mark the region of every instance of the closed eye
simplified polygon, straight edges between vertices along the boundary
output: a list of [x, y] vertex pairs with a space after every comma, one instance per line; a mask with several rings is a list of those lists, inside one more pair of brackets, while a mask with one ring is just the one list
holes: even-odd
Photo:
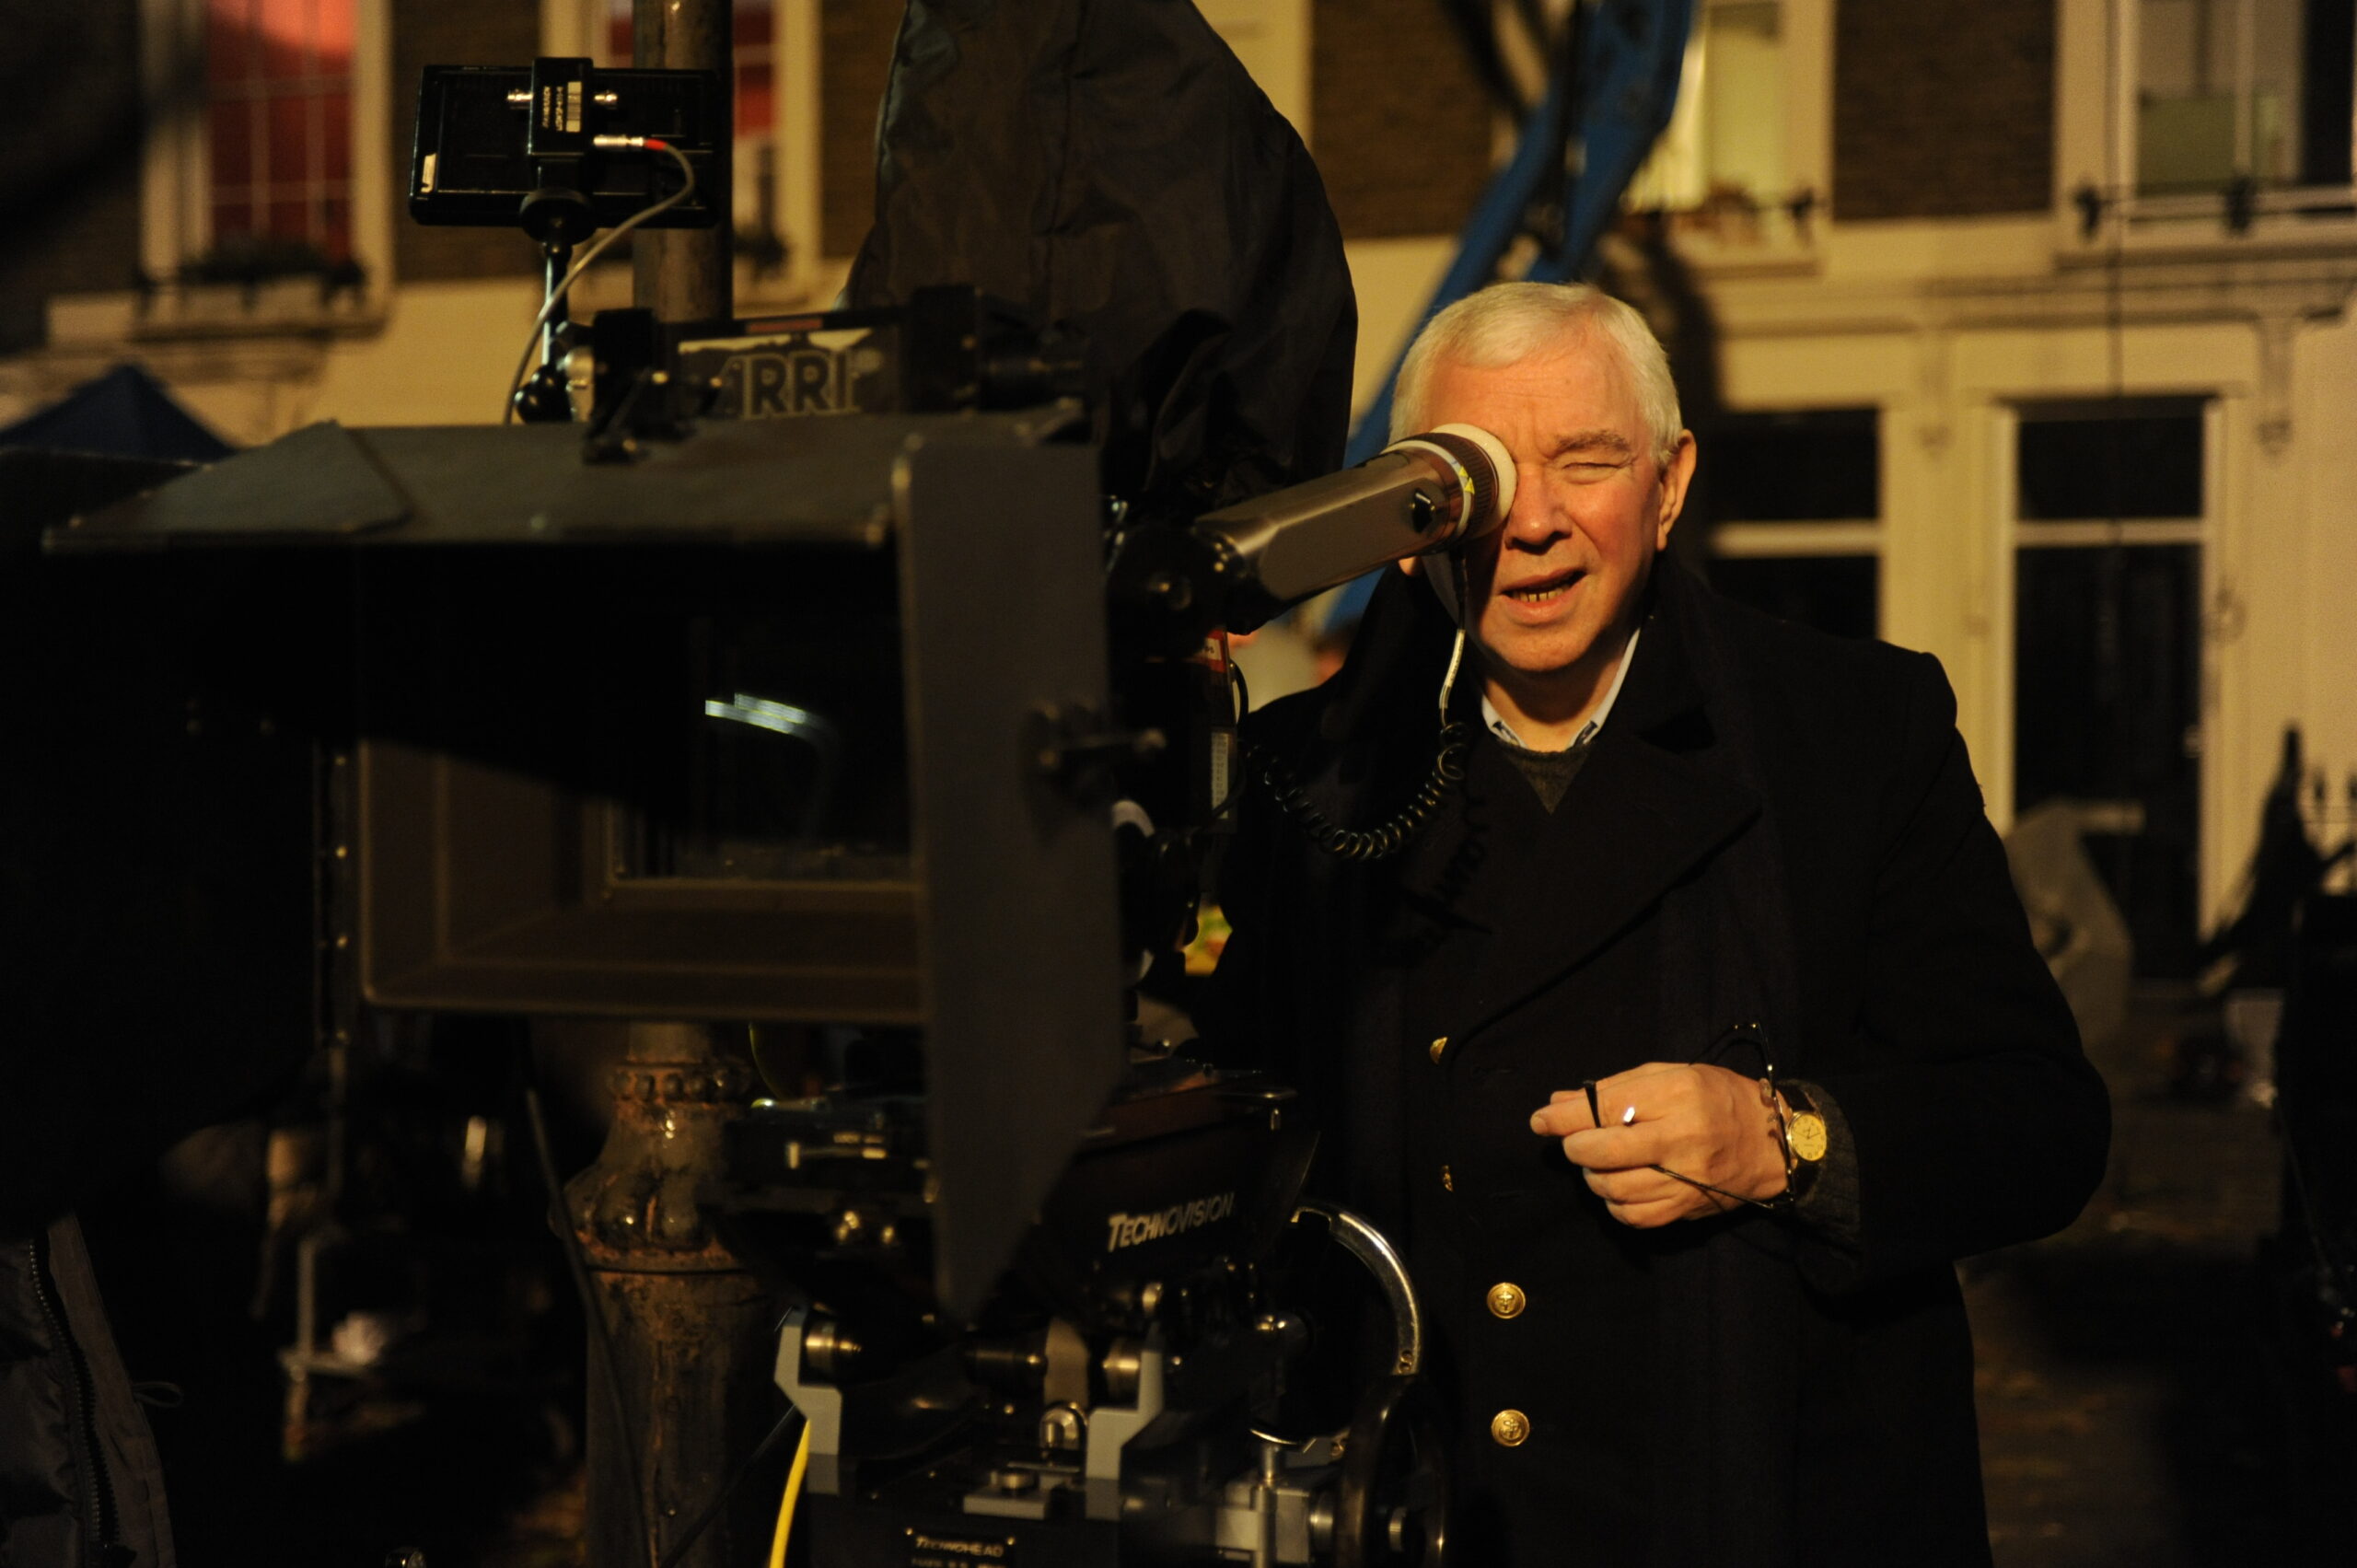
[[1555, 459], [1549, 467], [1550, 472], [1557, 478], [1574, 483], [1591, 483], [1600, 482], [1629, 468], [1634, 462], [1634, 458], [1608, 459], [1593, 454], [1568, 454]]

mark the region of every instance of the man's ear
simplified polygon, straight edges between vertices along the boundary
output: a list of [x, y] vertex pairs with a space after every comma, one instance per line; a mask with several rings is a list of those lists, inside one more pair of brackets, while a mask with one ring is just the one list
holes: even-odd
[[1656, 551], [1665, 550], [1688, 494], [1697, 460], [1697, 444], [1691, 430], [1680, 430], [1674, 454], [1663, 468], [1660, 481], [1661, 499], [1656, 528]]

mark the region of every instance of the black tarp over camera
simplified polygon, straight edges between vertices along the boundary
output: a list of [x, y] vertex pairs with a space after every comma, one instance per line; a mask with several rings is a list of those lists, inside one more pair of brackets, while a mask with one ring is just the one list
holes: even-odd
[[1347, 428], [1357, 317], [1339, 230], [1307, 149], [1188, 0], [911, 0], [898, 39], [878, 136], [877, 219], [852, 273], [846, 302], [855, 308], [898, 305], [924, 285], [967, 283], [1025, 308], [1039, 325], [1084, 334], [1108, 491], [1149, 517], [1185, 517], [1329, 472], [1340, 464]]

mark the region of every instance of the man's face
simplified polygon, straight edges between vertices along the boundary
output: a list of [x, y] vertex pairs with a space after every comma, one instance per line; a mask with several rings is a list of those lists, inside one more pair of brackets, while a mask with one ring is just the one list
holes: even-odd
[[1468, 550], [1469, 630], [1496, 679], [1536, 689], [1559, 677], [1582, 687], [1620, 655], [1655, 555], [1666, 543], [1693, 469], [1692, 437], [1683, 435], [1669, 463], [1658, 462], [1630, 377], [1610, 343], [1578, 329], [1557, 343], [1508, 366], [1483, 369], [1444, 359], [1432, 368], [1425, 398], [1428, 424], [1468, 423], [1498, 436], [1516, 460], [1518, 480], [1515, 504], [1504, 526]]

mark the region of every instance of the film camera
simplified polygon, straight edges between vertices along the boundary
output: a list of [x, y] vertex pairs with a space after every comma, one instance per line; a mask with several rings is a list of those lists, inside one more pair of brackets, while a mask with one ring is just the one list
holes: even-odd
[[[734, 1068], [644, 1073], [663, 1139], [699, 1119], [721, 1129], [716, 1157], [590, 1171], [570, 1191], [577, 1249], [619, 1279], [592, 1314], [721, 1259], [761, 1278], [752, 1310], [775, 1330], [772, 1376], [810, 1432], [799, 1536], [828, 1568], [1142, 1563], [1441, 1563], [1446, 1548], [1446, 1456], [1420, 1385], [1415, 1295], [1395, 1251], [1364, 1223], [1304, 1195], [1316, 1136], [1282, 1084], [1201, 1066], [1137, 1030], [1129, 982], [1192, 921], [1195, 864], [1245, 788], [1216, 628], [1247, 629], [1309, 593], [1492, 527], [1510, 504], [1514, 466], [1482, 432], [1436, 431], [1345, 472], [1195, 518], [1131, 521], [1108, 511], [1064, 347], [967, 288], [885, 312], [679, 326], [631, 311], [598, 318], [588, 417], [512, 428], [307, 429], [55, 531], [54, 552], [246, 563], [259, 613], [301, 609], [308, 703], [323, 756], [321, 934], [356, 1007], [797, 1029], [828, 1086], [733, 1107]], [[680, 1560], [731, 1463], [676, 1409], [631, 1411], [624, 1398], [591, 1444], [645, 1458], [605, 1469], [633, 1493], [612, 1561]], [[563, 198], [538, 153], [459, 186], [459, 148], [422, 150], [415, 179], [447, 213], [601, 200], [655, 176], [558, 145]], [[421, 134], [527, 109], [562, 120], [609, 89], [594, 75], [546, 61], [530, 73], [430, 81]], [[1344, 1332], [1298, 1284], [1305, 1253], [1353, 1259], [1376, 1304], [1373, 1364], [1310, 1388]]]
[[[789, 1302], [774, 1374], [813, 1431], [804, 1524], [819, 1563], [1436, 1562], [1446, 1539], [1443, 1457], [1416, 1396], [1414, 1296], [1390, 1249], [1352, 1218], [1303, 1202], [1313, 1135], [1281, 1085], [1195, 1067], [1124, 1023], [1123, 873], [1165, 889], [1208, 750], [1156, 781], [1177, 738], [1212, 733], [1200, 715], [1122, 708], [1109, 659], [1103, 507], [1069, 406], [1010, 414], [846, 416], [699, 424], [623, 464], [585, 462], [572, 427], [303, 431], [60, 531], [53, 550], [269, 558], [273, 598], [338, 628], [351, 663], [317, 679], [340, 690], [333, 837], [352, 847], [344, 900], [358, 1000], [379, 1009], [781, 1023], [844, 1041], [830, 1093], [754, 1104], [728, 1127], [724, 1161], [683, 1194], [633, 1188], [616, 1205], [625, 1230], [680, 1202], [707, 1215]], [[1306, 1230], [1348, 1249], [1394, 1315], [1387, 1361], [1337, 1430], [1281, 1429], [1275, 1412], [1318, 1324], [1283, 1293], [1277, 1256]], [[1245, 558], [1208, 525], [1160, 552], [1246, 572]], [[575, 1184], [575, 1217], [594, 1249], [610, 1215]], [[1187, 912], [1132, 891], [1148, 928], [1174, 929]], [[1407, 456], [1416, 494], [1446, 502], [1427, 463]]]

